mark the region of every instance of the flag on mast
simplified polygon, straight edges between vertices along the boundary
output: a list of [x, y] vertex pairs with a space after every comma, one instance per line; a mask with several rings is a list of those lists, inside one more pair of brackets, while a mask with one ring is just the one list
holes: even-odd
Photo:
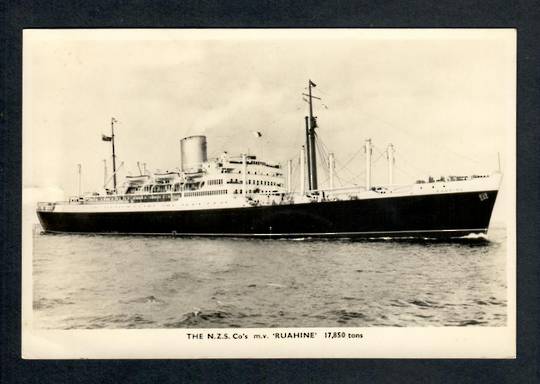
[[316, 87], [316, 84], [311, 81], [310, 79], [309, 82], [312, 87]]
[[112, 138], [113, 137], [109, 136], [102, 134], [102, 141], [104, 141], [108, 142], [112, 141]]

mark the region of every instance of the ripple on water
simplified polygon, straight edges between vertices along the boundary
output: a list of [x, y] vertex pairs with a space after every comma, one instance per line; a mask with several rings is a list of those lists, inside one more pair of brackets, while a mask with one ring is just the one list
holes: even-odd
[[90, 329], [113, 328], [134, 328], [149, 327], [155, 324], [155, 321], [146, 318], [141, 314], [116, 314], [112, 315], [91, 317], [70, 317], [65, 320], [70, 324], [66, 329], [74, 329], [83, 328]]
[[39, 298], [33, 302], [33, 309], [36, 310], [43, 310], [50, 309], [54, 308], [58, 306], [69, 305], [75, 304], [74, 302], [66, 299], [58, 298]]
[[219, 311], [209, 310], [193, 310], [193, 311], [183, 314], [180, 319], [175, 321], [165, 323], [162, 325], [166, 328], [200, 327], [212, 325], [227, 325], [228, 320], [234, 316], [230, 312], [218, 310]]
[[343, 309], [338, 309], [340, 310], [334, 310], [326, 312], [329, 314], [329, 318], [332, 318], [339, 323], [343, 324], [347, 323], [352, 320], [360, 319], [363, 320], [367, 319], [367, 316], [363, 313], [360, 312]]
[[495, 241], [470, 243], [467, 239], [451, 242], [423, 241], [322, 241], [315, 239], [300, 241], [262, 241], [243, 239], [165, 238], [160, 237], [35, 235], [33, 267], [35, 326], [61, 329], [72, 328], [230, 327], [337, 326], [505, 326], [507, 319], [506, 243], [504, 230], [489, 233]]
[[142, 297], [140, 297], [128, 300], [120, 300], [120, 303], [131, 304], [142, 303], [146, 303], [165, 304], [165, 301], [159, 299], [152, 295], [148, 296]]

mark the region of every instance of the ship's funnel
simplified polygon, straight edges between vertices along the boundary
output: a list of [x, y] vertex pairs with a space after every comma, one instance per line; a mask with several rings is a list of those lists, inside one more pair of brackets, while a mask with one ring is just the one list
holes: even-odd
[[203, 163], [207, 161], [207, 144], [206, 137], [201, 135], [196, 136], [191, 136], [183, 138], [180, 142], [181, 156], [181, 169], [185, 172], [196, 172], [201, 170]]

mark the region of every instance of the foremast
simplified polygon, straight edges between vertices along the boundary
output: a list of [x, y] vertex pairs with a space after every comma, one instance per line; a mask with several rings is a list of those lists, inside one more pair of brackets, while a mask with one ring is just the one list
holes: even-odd
[[307, 100], [309, 105], [309, 116], [305, 116], [306, 130], [306, 150], [307, 162], [308, 190], [316, 191], [318, 189], [317, 170], [316, 136], [317, 121], [315, 116], [313, 114], [313, 99], [320, 99], [320, 98], [312, 95], [312, 88], [317, 86], [315, 83], [310, 80], [308, 82], [308, 94], [304, 93], [302, 94], [308, 98]]

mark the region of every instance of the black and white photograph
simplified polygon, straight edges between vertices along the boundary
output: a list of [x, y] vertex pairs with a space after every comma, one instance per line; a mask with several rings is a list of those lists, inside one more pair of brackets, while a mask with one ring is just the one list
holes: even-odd
[[515, 176], [516, 154], [516, 32], [509, 29], [313, 29], [39, 30], [23, 31], [23, 354], [24, 358], [387, 357], [511, 358], [515, 356], [516, 271]]

